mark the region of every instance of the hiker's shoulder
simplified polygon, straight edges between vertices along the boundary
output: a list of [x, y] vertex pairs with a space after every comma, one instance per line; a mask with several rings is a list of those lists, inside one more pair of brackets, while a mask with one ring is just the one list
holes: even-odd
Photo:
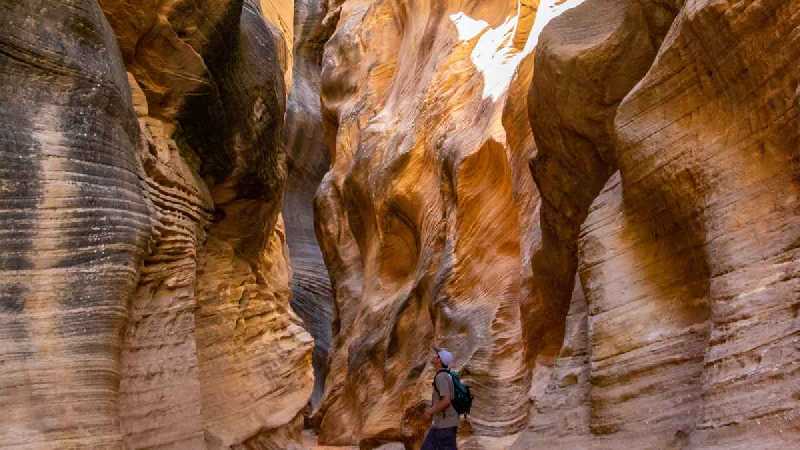
[[435, 378], [437, 382], [440, 381], [445, 382], [451, 379], [449, 372], [449, 371], [442, 369], [437, 372]]

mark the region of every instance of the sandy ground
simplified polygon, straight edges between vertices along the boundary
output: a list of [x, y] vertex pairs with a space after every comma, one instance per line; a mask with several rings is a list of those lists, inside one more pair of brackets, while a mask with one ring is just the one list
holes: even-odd
[[[317, 436], [313, 430], [307, 429], [303, 431], [302, 439], [303, 437], [302, 443], [305, 449], [310, 450], [359, 450], [358, 446], [322, 446], [317, 444]], [[375, 450], [404, 450], [404, 446], [398, 442], [393, 444], [386, 444]]]
[[303, 438], [302, 442], [305, 449], [312, 450], [358, 450], [358, 446], [321, 446], [317, 444], [317, 435], [313, 430], [307, 429], [303, 431]]

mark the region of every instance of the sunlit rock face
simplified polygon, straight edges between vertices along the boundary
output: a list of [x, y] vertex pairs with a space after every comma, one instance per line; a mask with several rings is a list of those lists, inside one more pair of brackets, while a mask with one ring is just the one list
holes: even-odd
[[[559, 321], [567, 323], [563, 343], [552, 364], [538, 372], [550, 371], [532, 410], [530, 426], [514, 448], [788, 448], [800, 437], [800, 401], [796, 379], [800, 336], [797, 287], [797, 156], [800, 71], [787, 62], [797, 57], [800, 2], [688, 1], [662, 4], [663, 12], [628, 2], [590, 0], [558, 18], [545, 30], [536, 53], [537, 70], [531, 90], [531, 117], [539, 152], [534, 162], [534, 175], [544, 200], [541, 212], [543, 235], [550, 228], [550, 246], [562, 248], [561, 271], [550, 275], [565, 287], [577, 270], [577, 288], [533, 300], [547, 311], [561, 311], [540, 324], [528, 316], [530, 343]], [[578, 93], [569, 86], [574, 79], [594, 88]], [[605, 14], [599, 19], [591, 8], [602, 8]], [[534, 254], [534, 286], [539, 272]]]
[[331, 364], [319, 413], [320, 443], [371, 446], [395, 440], [417, 446], [426, 425], [421, 422], [422, 403], [429, 399], [433, 372], [429, 349], [434, 343], [450, 348], [476, 396], [469, 426], [462, 429], [462, 444], [478, 448], [508, 448], [527, 421], [528, 373], [524, 351], [520, 306], [531, 265], [523, 263], [531, 245], [536, 195], [528, 164], [534, 144], [527, 116], [527, 96], [533, 65], [535, 2], [476, 2], [464, 7], [460, 2], [346, 1], [328, 14], [338, 14], [338, 24], [324, 51], [322, 77], [322, 102], [328, 141], [334, 150], [330, 170], [324, 178], [316, 199], [318, 236], [332, 279], [335, 298]]
[[477, 398], [470, 418], [460, 430], [462, 448], [788, 448], [800, 437], [800, 397], [796, 378], [800, 337], [797, 282], [797, 156], [800, 71], [794, 67], [800, 33], [800, 3], [793, 1], [740, 2], [723, 0], [663, 1], [595, 0], [545, 3], [483, 2], [469, 7], [445, 3], [370, 2], [353, 0], [328, 5], [339, 22], [323, 56], [322, 107], [333, 161], [316, 198], [318, 235], [334, 287], [333, 345], [325, 393], [318, 415], [321, 442], [373, 447], [388, 441], [419, 442], [421, 402], [430, 394], [430, 344], [449, 346]]
[[2, 134], [2, 211], [11, 211], [12, 234], [2, 236], [0, 354], [1, 403], [11, 416], [0, 425], [0, 447], [62, 448], [71, 445], [104, 448], [288, 448], [300, 439], [303, 409], [312, 393], [311, 339], [289, 307], [290, 266], [280, 206], [287, 172], [280, 138], [291, 71], [292, 2], [219, 1], [101, 2], [75, 0], [63, 2], [0, 2], [0, 49], [13, 57], [0, 60], [3, 123], [16, 123]]

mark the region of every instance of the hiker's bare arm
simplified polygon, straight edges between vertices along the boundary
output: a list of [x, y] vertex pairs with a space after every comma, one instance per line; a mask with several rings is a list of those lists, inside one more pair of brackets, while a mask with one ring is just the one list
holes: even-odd
[[445, 395], [442, 399], [432, 405], [433, 406], [425, 411], [426, 418], [429, 419], [434, 415], [447, 409], [451, 402], [449, 395]]
[[447, 409], [451, 403], [451, 398], [450, 391], [452, 390], [450, 376], [444, 373], [438, 373], [435, 378], [436, 392], [439, 393], [443, 393], [440, 399], [432, 404], [425, 412], [427, 417], [428, 418]]
[[435, 403], [431, 409], [433, 414], [441, 412], [445, 410], [450, 406], [451, 402], [449, 395], [445, 395], [439, 401]]

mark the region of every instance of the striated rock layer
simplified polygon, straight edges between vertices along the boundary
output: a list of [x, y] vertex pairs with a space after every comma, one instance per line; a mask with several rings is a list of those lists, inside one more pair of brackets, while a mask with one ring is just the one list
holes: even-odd
[[426, 426], [421, 416], [432, 387], [431, 345], [447, 346], [477, 398], [460, 431], [460, 449], [593, 448], [793, 448], [800, 439], [800, 305], [798, 148], [800, 141], [800, 0], [497, 0], [476, 2], [383, 0], [60, 0], [0, 1], [0, 410], [0, 448], [297, 448], [314, 433], [301, 431], [308, 412], [322, 444], [377, 448], [418, 447]]
[[11, 416], [0, 425], [0, 447], [43, 448], [74, 446], [145, 448], [287, 448], [301, 439], [302, 411], [312, 393], [311, 339], [289, 307], [289, 270], [286, 238], [280, 209], [287, 168], [280, 140], [291, 69], [292, 2], [239, 1], [163, 1], [144, 4], [113, 0], [92, 1], [72, 0], [46, 6], [44, 2], [0, 2], [0, 79], [2, 206], [4, 232], [1, 236], [0, 283], [2, 314], [0, 324], [0, 404]]
[[[545, 189], [543, 180], [559, 181], [577, 191], [561, 201], [561, 219], [572, 231], [555, 236], [554, 241], [568, 248], [589, 308], [580, 315], [576, 296], [565, 319], [568, 330], [581, 329], [580, 322], [589, 321], [583, 339], [567, 333], [541, 403], [537, 401], [529, 429], [514, 448], [552, 447], [561, 448], [789, 448], [800, 436], [800, 400], [797, 379], [800, 326], [797, 313], [797, 207], [795, 161], [800, 129], [797, 124], [800, 71], [787, 62], [796, 59], [800, 22], [800, 2], [687, 1], [668, 5], [661, 15], [631, 2], [607, 2], [594, 0], [562, 16], [546, 31], [536, 55], [537, 69], [530, 95], [539, 106], [530, 111], [539, 151], [533, 171], [544, 198], [560, 198], [568, 189]], [[569, 105], [569, 95], [554, 88], [563, 81], [550, 76], [570, 70], [588, 74], [606, 92], [602, 103], [584, 102], [567, 108], [574, 115], [602, 117], [603, 134], [581, 132], [576, 120], [549, 121], [553, 105]], [[620, 65], [619, 61], [635, 57], [631, 49], [615, 59], [607, 55], [609, 69], [638, 67], [640, 75], [621, 85], [604, 70], [581, 70], [610, 41], [609, 51], [622, 48], [638, 33], [646, 36], [641, 51], [653, 46], [657, 53]], [[611, 33], [604, 32], [592, 9], [600, 6], [638, 20], [623, 22]], [[669, 27], [653, 26], [657, 18], [675, 17]], [[581, 22], [599, 25], [578, 27]]]
[[800, 33], [800, 1], [598, 0], [559, 2], [421, 2], [354, 0], [328, 3], [339, 23], [324, 52], [321, 103], [333, 159], [316, 198], [318, 234], [334, 289], [333, 345], [325, 393], [318, 415], [321, 442], [374, 447], [393, 440], [416, 446], [425, 426], [419, 419], [432, 375], [429, 346], [434, 343], [454, 349], [456, 365], [477, 395], [472, 413], [459, 435], [462, 448], [788, 448], [800, 437], [800, 386], [797, 379], [800, 332], [796, 267], [798, 102], [800, 73], [794, 66]]
[[137, 160], [138, 126], [133, 112], [127, 80], [112, 31], [95, 2], [73, 0], [45, 7], [46, 2], [0, 1], [0, 215], [3, 224], [0, 239], [0, 403], [5, 415], [0, 424], [0, 448], [115, 447], [122, 443], [119, 422], [119, 356], [126, 316], [126, 302], [136, 288], [138, 271], [150, 234], [150, 217]]

